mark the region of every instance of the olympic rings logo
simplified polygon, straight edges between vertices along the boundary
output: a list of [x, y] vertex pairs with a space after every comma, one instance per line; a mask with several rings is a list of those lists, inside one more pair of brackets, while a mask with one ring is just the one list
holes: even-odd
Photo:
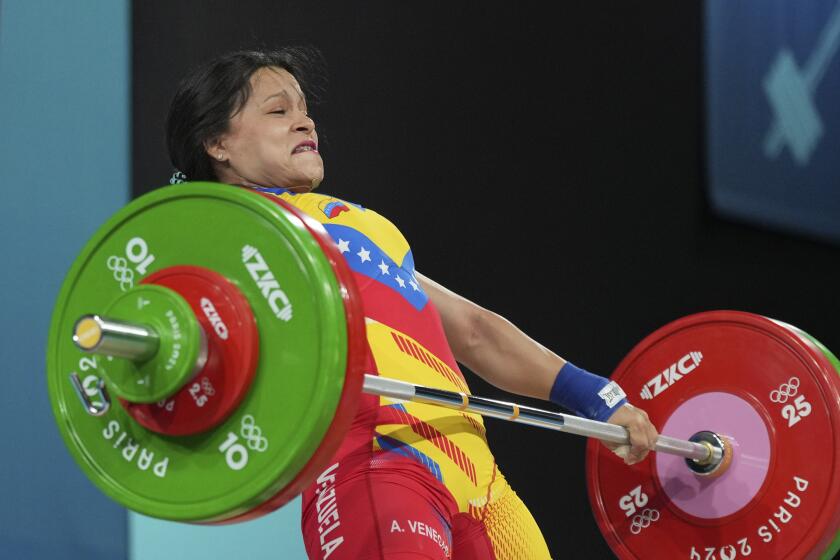
[[209, 397], [215, 396], [215, 390], [213, 386], [208, 377], [203, 377], [201, 380], [201, 387], [204, 393]]
[[255, 419], [251, 414], [243, 416], [241, 420], [241, 426], [240, 435], [246, 439], [248, 447], [254, 451], [263, 452], [267, 450], [268, 446], [268, 439], [262, 436], [261, 429], [255, 423]]
[[770, 399], [772, 402], [781, 404], [786, 403], [789, 399], [797, 394], [800, 383], [799, 377], [793, 377], [786, 383], [784, 383], [770, 393]]
[[114, 256], [110, 256], [107, 260], [107, 266], [109, 270], [113, 271], [113, 276], [116, 281], [119, 282], [121, 290], [126, 291], [134, 286], [134, 271], [128, 267], [128, 262], [125, 258]]
[[650, 526], [654, 522], [658, 521], [660, 514], [658, 510], [654, 509], [644, 509], [641, 513], [633, 517], [630, 528], [631, 533], [638, 535], [642, 530]]

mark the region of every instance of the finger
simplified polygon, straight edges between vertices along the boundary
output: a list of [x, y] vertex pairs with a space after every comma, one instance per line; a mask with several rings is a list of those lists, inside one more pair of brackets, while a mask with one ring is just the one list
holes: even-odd
[[629, 454], [629, 459], [633, 461], [631, 464], [642, 461], [649, 451], [649, 444], [647, 431], [636, 422], [630, 425], [628, 428], [630, 439], [631, 448]]
[[648, 449], [650, 450], [654, 450], [656, 442], [658, 438], [658, 433], [656, 429], [650, 421], [648, 414], [642, 409], [637, 409], [638, 412], [643, 416], [644, 420], [644, 429], [646, 433], [649, 444]]
[[658, 435], [657, 431], [650, 421], [647, 414], [644, 410], [638, 409], [639, 417], [639, 431], [644, 434], [643, 438], [645, 442], [645, 448], [649, 451], [654, 449]]
[[629, 457], [630, 445], [617, 445], [612, 451], [626, 463], [629, 464]]
[[652, 425], [654, 424], [649, 424], [648, 430], [649, 434], [649, 438], [651, 443], [650, 446], [650, 450], [655, 450], [655, 446], [659, 436], [657, 429]]
[[635, 458], [631, 459], [630, 456], [631, 445], [627, 444], [620, 444], [607, 441], [601, 440], [601, 443], [607, 448], [614, 453], [619, 457], [627, 464], [633, 464], [638, 461]]
[[626, 462], [628, 456], [631, 448], [631, 446], [627, 444], [620, 444], [601, 440], [601, 443], [610, 450]]
[[639, 438], [640, 444], [644, 446], [646, 450], [651, 450], [655, 443], [655, 437], [653, 437], [655, 430], [651, 432], [652, 425], [647, 414], [644, 410], [636, 408], [635, 411], [637, 413], [636, 424], [640, 434]]

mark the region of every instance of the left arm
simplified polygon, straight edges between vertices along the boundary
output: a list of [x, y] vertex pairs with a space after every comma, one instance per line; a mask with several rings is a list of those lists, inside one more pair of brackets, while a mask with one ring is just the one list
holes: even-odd
[[[457, 361], [466, 366], [491, 384], [511, 393], [548, 400], [558, 374], [566, 363], [564, 359], [529, 337], [504, 317], [483, 308], [418, 273], [417, 278], [439, 312], [447, 339]], [[608, 422], [626, 427], [630, 434], [631, 444], [630, 457], [625, 459], [629, 463], [640, 461], [655, 444], [657, 433], [644, 411], [629, 404], [621, 407], [609, 417]]]
[[567, 363], [564, 359], [529, 337], [504, 317], [485, 309], [421, 275], [417, 274], [418, 279], [440, 314], [448, 341], [457, 361], [466, 366], [491, 384], [508, 392], [541, 399], [548, 400], [557, 372]]

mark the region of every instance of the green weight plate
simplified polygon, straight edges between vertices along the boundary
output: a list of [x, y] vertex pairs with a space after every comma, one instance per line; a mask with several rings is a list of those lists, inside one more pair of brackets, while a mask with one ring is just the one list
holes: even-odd
[[97, 360], [97, 374], [105, 378], [109, 390], [118, 396], [135, 403], [152, 403], [161, 400], [177, 391], [193, 376], [201, 362], [200, 358], [206, 355], [206, 347], [199, 324], [189, 304], [178, 293], [165, 287], [152, 285], [142, 285], [128, 290], [108, 305], [102, 313], [105, 317], [151, 327], [158, 335], [158, 350], [152, 358], [138, 363], [128, 359], [115, 358]]
[[[840, 361], [831, 351], [815, 338], [806, 332], [792, 325], [778, 321], [776, 322], [794, 332], [801, 338], [811, 343], [819, 349], [832, 365], [838, 374], [833, 380], [838, 387], [840, 387]], [[827, 546], [820, 556], [820, 560], [833, 560], [840, 551], [840, 503], [836, 507], [836, 511], [834, 523], [835, 531], [831, 541]]]
[[[167, 519], [197, 522], [224, 520], [254, 509], [284, 488], [315, 453], [339, 403], [342, 398], [348, 342], [342, 295], [329, 262], [299, 218], [261, 196], [239, 188], [208, 183], [196, 183], [160, 189], [132, 202], [109, 220], [87, 244], [66, 277], [54, 309], [47, 351], [48, 389], [59, 429], [74, 458], [94, 483], [115, 500], [140, 513]], [[259, 330], [261, 359], [250, 392], [227, 420], [209, 432], [187, 437], [163, 436], [140, 427], [116, 401], [101, 417], [90, 416], [81, 405], [67, 376], [76, 371], [92, 394], [97, 380], [96, 369], [102, 357], [83, 354], [71, 341], [73, 322], [83, 314], [98, 312], [152, 271], [178, 265], [195, 265], [217, 271], [234, 283], [250, 302]]]

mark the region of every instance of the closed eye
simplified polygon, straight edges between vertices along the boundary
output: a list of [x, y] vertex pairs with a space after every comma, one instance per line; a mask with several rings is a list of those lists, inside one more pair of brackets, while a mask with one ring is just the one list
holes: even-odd
[[286, 110], [282, 109], [278, 109], [280, 110], [271, 111], [270, 114], [279, 114], [284, 115], [286, 114]]

